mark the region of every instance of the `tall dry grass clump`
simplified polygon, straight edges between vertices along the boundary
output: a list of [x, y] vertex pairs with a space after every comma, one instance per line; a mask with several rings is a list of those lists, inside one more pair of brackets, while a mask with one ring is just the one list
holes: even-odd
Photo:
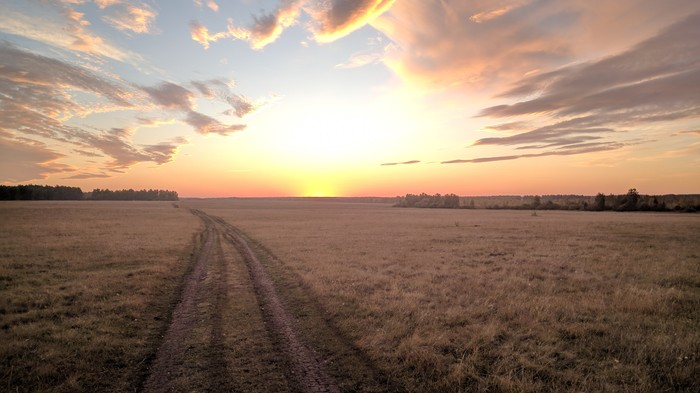
[[133, 391], [137, 389], [167, 325], [172, 303], [177, 300], [178, 288], [189, 264], [194, 234], [201, 225], [186, 209], [175, 209], [167, 202], [2, 202], [0, 206], [0, 345], [1, 391]]
[[368, 356], [400, 390], [419, 392], [434, 391], [631, 391], [635, 392], [697, 391], [700, 386], [700, 221], [697, 216], [671, 214], [543, 212], [533, 217], [529, 212], [468, 210], [396, 209], [383, 205], [299, 201], [239, 200], [223, 202], [197, 202], [197, 207], [223, 217], [266, 246], [297, 275], [326, 312], [330, 322]]

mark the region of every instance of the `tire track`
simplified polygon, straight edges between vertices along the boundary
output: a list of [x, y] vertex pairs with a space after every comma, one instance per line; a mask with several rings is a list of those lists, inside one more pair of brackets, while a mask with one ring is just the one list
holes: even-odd
[[341, 391], [335, 382], [325, 371], [318, 355], [311, 345], [304, 342], [300, 335], [294, 318], [285, 306], [280, 297], [271, 278], [261, 263], [256, 254], [240, 231], [220, 218], [207, 216], [211, 220], [221, 227], [225, 237], [242, 255], [249, 271], [255, 292], [270, 331], [275, 338], [290, 367], [290, 378], [301, 392], [328, 393], [333, 393]]
[[149, 376], [144, 385], [143, 392], [165, 392], [174, 391], [176, 387], [172, 383], [178, 375], [182, 373], [184, 360], [187, 349], [186, 340], [197, 322], [198, 314], [196, 301], [202, 291], [210, 262], [216, 251], [217, 235], [215, 231], [215, 226], [212, 220], [206, 216], [197, 214], [205, 224], [204, 236], [206, 240], [197, 255], [193, 270], [185, 280], [185, 285], [180, 301], [175, 308], [168, 328], [151, 367]]
[[[226, 358], [228, 349], [225, 344], [225, 329], [222, 314], [229, 296], [228, 281], [230, 269], [223, 255], [222, 242], [229, 243], [241, 256], [251, 277], [242, 279], [250, 282], [269, 335], [276, 344], [288, 368], [285, 372], [287, 379], [298, 392], [335, 393], [340, 391], [336, 383], [326, 372], [314, 348], [302, 339], [294, 318], [281, 299], [270, 276], [243, 234], [237, 229], [220, 218], [211, 216], [199, 210], [191, 209], [192, 214], [198, 216], [205, 225], [202, 245], [195, 255], [195, 262], [191, 272], [186, 278], [180, 300], [173, 312], [170, 324], [150, 368], [150, 373], [143, 387], [144, 392], [165, 392], [194, 390], [233, 391], [234, 382]], [[196, 375], [207, 375], [204, 385], [183, 386], [179, 384]], [[208, 340], [202, 341], [195, 335], [203, 329], [209, 329]]]

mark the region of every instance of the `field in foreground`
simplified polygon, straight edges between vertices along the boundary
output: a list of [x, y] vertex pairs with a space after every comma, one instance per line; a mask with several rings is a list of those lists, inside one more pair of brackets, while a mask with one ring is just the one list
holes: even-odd
[[381, 205], [302, 201], [234, 200], [185, 202], [234, 224], [275, 254], [292, 275], [297, 275], [328, 316], [330, 323], [358, 347], [402, 391], [697, 391], [700, 381], [700, 217], [669, 214], [547, 212], [532, 216], [530, 212], [396, 209]]
[[[197, 208], [245, 232], [300, 328], [300, 335], [316, 347], [341, 390], [448, 391], [698, 391], [700, 379], [700, 217], [693, 215], [571, 212], [540, 212], [465, 210], [397, 209], [385, 205], [290, 200], [186, 200], [176, 210], [171, 203], [14, 202], [0, 204], [0, 391], [133, 391], [142, 387], [192, 265], [192, 252], [201, 246], [203, 224], [186, 208]], [[288, 383], [289, 366], [281, 358], [243, 261], [222, 230], [216, 230], [212, 256], [192, 307], [197, 313], [184, 346], [185, 371], [175, 380], [182, 391], [214, 391], [222, 383], [241, 391], [295, 391]], [[378, 383], [360, 384], [358, 380], [372, 374]]]
[[174, 209], [172, 203], [114, 202], [0, 202], [0, 379], [0, 391], [135, 391], [144, 380], [150, 358], [154, 356], [180, 289], [182, 277], [188, 269], [195, 233], [202, 224], [185, 209]]

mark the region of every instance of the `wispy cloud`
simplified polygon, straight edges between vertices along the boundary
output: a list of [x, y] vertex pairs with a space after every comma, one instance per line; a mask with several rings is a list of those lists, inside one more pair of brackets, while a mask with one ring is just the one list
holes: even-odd
[[[215, 12], [219, 12], [219, 6], [215, 1], [211, 0], [207, 0], [206, 2], [206, 6], [210, 9]], [[204, 2], [203, 0], [194, 0], [195, 5], [199, 6], [197, 7], [202, 7]]]
[[228, 32], [231, 37], [249, 42], [252, 48], [256, 49], [260, 49], [275, 41], [285, 29], [297, 23], [304, 0], [281, 0], [279, 6], [273, 11], [269, 13], [264, 13], [254, 17], [253, 25], [248, 28], [236, 27], [231, 20], [229, 24]]
[[700, 137], [700, 130], [686, 130], [682, 131], [679, 131], [674, 133], [673, 135], [681, 135], [685, 134], [692, 135], [699, 135]]
[[617, 142], [607, 142], [605, 143], [597, 143], [583, 144], [572, 147], [563, 147], [557, 150], [549, 151], [538, 153], [511, 155], [487, 157], [482, 157], [470, 159], [458, 159], [440, 162], [443, 164], [462, 164], [469, 163], [473, 164], [500, 161], [514, 160], [524, 158], [531, 158], [551, 156], [565, 156], [582, 154], [595, 152], [599, 152], [619, 149], [627, 145], [626, 144]]
[[94, 0], [95, 4], [96, 4], [102, 9], [118, 4], [122, 3], [125, 1], [123, 0]]
[[[650, 127], [659, 122], [695, 119], [700, 115], [700, 51], [700, 41], [689, 38], [700, 36], [700, 13], [687, 17], [663, 30], [654, 36], [619, 54], [596, 61], [567, 66], [554, 71], [525, 78], [498, 96], [504, 99], [526, 97], [523, 101], [484, 108], [478, 116], [496, 118], [538, 115], [543, 119], [548, 119], [552, 123], [509, 136], [483, 138], [476, 141], [475, 146], [487, 145], [520, 146], [516, 149], [545, 149], [559, 146], [586, 147], [593, 141], [597, 141], [596, 146], [616, 146], [610, 138], [619, 141], [621, 132], [642, 127]], [[499, 126], [510, 131], [519, 122], [510, 122]]]
[[357, 68], [369, 65], [374, 64], [380, 63], [384, 53], [374, 52], [361, 52], [351, 55], [347, 62], [341, 63], [336, 65], [335, 68], [346, 69], [350, 69]]
[[90, 23], [84, 19], [84, 15], [65, 4], [58, 2], [43, 2], [39, 4], [28, 2], [23, 5], [27, 7], [51, 7], [56, 9], [56, 13], [36, 12], [28, 13], [3, 2], [0, 6], [0, 31], [37, 41], [63, 49], [83, 52], [92, 55], [124, 62], [137, 62], [142, 61], [142, 57], [131, 51], [116, 46], [89, 29]]
[[247, 126], [243, 124], [230, 125], [226, 125], [207, 115], [194, 111], [189, 111], [184, 120], [188, 124], [192, 126], [198, 133], [205, 135], [212, 133], [223, 135], [227, 135], [244, 130]]
[[221, 39], [231, 37], [228, 31], [220, 32], [212, 34], [209, 32], [208, 28], [195, 21], [190, 21], [190, 28], [191, 38], [195, 41], [200, 43], [205, 49], [209, 49], [210, 43], [215, 42]]
[[142, 34], [155, 32], [154, 23], [157, 16], [157, 12], [147, 5], [142, 3], [138, 5], [126, 2], [122, 3], [113, 2], [111, 5], [116, 5], [110, 14], [104, 16], [103, 20], [119, 30]]
[[253, 112], [257, 109], [257, 105], [253, 104], [249, 99], [241, 95], [234, 94], [228, 97], [227, 100], [229, 104], [233, 107], [233, 112], [237, 117], [242, 118], [249, 114]]
[[192, 110], [195, 94], [189, 90], [177, 84], [170, 82], [164, 82], [159, 85], [151, 87], [142, 87], [143, 91], [147, 93], [155, 102], [164, 108], [185, 111]]
[[416, 160], [408, 160], [410, 161], [398, 162], [391, 162], [379, 164], [382, 166], [389, 166], [404, 165], [408, 165], [420, 163], [422, 161]]
[[[106, 101], [115, 110], [134, 109], [137, 103], [145, 110], [156, 107], [184, 114], [186, 123], [193, 124], [197, 132], [227, 134], [244, 128], [244, 126], [226, 126], [214, 119], [193, 111], [195, 93], [175, 83], [166, 82], [150, 87], [137, 87], [121, 82], [107, 79], [84, 67], [32, 53], [5, 43], [0, 43], [0, 58], [4, 59], [0, 71], [0, 136], [3, 151], [2, 156], [10, 161], [2, 165], [8, 172], [3, 174], [3, 181], [20, 181], [42, 178], [51, 173], [77, 171], [73, 178], [81, 178], [98, 173], [121, 173], [141, 162], [153, 162], [160, 165], [171, 161], [181, 145], [188, 143], [183, 137], [175, 136], [164, 142], [146, 145], [135, 144], [132, 137], [136, 127], [153, 126], [171, 123], [173, 118], [138, 116], [136, 126], [102, 130], [66, 124], [66, 120], [103, 110]], [[48, 141], [53, 145], [67, 147], [82, 157], [99, 158], [102, 163], [99, 171], [67, 166], [58, 162], [63, 156], [50, 149], [36, 139]], [[90, 97], [81, 104], [72, 98], [77, 92]], [[227, 86], [217, 79], [204, 83], [208, 86]]]
[[111, 175], [103, 173], [82, 172], [69, 176], [62, 178], [65, 179], [74, 179], [72, 180], [81, 179], [105, 178], [107, 178], [111, 177]]
[[225, 94], [229, 91], [229, 89], [235, 85], [232, 81], [227, 81], [220, 79], [209, 79], [211, 80], [199, 81], [191, 81], [190, 83], [205, 97], [211, 99], [218, 95]]

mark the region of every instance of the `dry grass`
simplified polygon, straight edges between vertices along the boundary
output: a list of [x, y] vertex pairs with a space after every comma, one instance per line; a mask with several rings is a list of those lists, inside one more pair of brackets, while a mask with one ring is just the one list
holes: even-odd
[[185, 209], [174, 209], [171, 203], [148, 202], [2, 202], [0, 206], [0, 332], [1, 391], [135, 391], [144, 380], [149, 360], [155, 353], [188, 266], [193, 245], [193, 235], [200, 227], [200, 222]]
[[692, 215], [637, 213], [541, 212], [535, 218], [528, 212], [510, 211], [397, 209], [382, 205], [300, 201], [236, 200], [228, 201], [187, 201], [191, 205], [227, 219], [272, 251], [299, 277], [326, 311], [333, 324], [369, 356], [401, 391], [697, 391], [700, 385], [700, 217]]

